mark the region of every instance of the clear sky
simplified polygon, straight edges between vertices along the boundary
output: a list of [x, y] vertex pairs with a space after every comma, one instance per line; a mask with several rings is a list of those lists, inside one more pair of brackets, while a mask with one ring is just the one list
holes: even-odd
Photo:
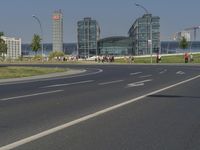
[[[52, 42], [52, 31], [51, 33], [52, 25], [51, 16], [53, 11], [56, 10], [61, 9], [64, 15], [64, 42], [68, 43], [77, 41], [77, 30], [76, 32], [77, 25], [77, 21], [85, 17], [91, 17], [99, 22], [101, 29], [101, 38], [112, 36], [117, 36], [119, 35], [126, 36], [129, 29], [134, 21], [144, 13], [144, 10], [135, 6], [134, 3], [138, 3], [142, 5], [148, 9], [154, 16], [158, 16], [162, 19], [160, 20], [161, 28], [161, 40], [168, 40], [172, 38], [174, 33], [182, 30], [188, 27], [200, 25], [200, 0], [1, 0], [0, 7], [0, 31], [3, 31], [6, 36], [15, 37], [21, 37], [23, 43], [30, 43], [34, 33], [40, 33], [40, 29], [38, 24], [32, 17], [33, 14], [37, 16], [41, 21], [43, 27], [44, 33], [44, 42]], [[199, 30], [197, 34], [199, 40], [200, 34]]]

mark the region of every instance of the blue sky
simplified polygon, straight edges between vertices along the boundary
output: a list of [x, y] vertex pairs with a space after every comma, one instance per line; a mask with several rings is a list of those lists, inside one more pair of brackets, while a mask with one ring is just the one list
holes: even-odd
[[[161, 28], [161, 40], [166, 40], [171, 39], [174, 33], [182, 30], [188, 27], [200, 25], [200, 0], [1, 0], [0, 9], [0, 31], [3, 31], [7, 36], [14, 37], [21, 37], [23, 43], [30, 43], [34, 33], [40, 33], [39, 26], [37, 22], [31, 17], [34, 13], [41, 21], [43, 27], [44, 33], [44, 42], [52, 42], [52, 35], [51, 30], [52, 26], [51, 17], [53, 11], [55, 10], [62, 9], [64, 16], [64, 42], [76, 42], [77, 38], [76, 25], [78, 20], [89, 16], [98, 21], [101, 28], [101, 38], [112, 36], [117, 36], [119, 35], [126, 36], [129, 29], [135, 19], [144, 14], [144, 10], [135, 6], [134, 3], [138, 3], [142, 5], [148, 9], [154, 16], [158, 16], [162, 19], [160, 20]], [[198, 31], [197, 35], [199, 40], [200, 34], [199, 36], [200, 32]]]

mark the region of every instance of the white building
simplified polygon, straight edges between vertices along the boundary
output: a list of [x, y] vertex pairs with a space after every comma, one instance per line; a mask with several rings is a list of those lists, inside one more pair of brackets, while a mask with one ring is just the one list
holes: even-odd
[[21, 55], [21, 38], [14, 38], [6, 37], [2, 36], [2, 38], [5, 42], [7, 45], [7, 52], [6, 56], [7, 58], [16, 59], [20, 57]]
[[186, 31], [182, 31], [177, 33], [176, 34], [174, 38], [174, 40], [179, 41], [183, 38], [181, 37], [185, 37], [188, 42], [191, 41], [191, 37], [190, 32]]

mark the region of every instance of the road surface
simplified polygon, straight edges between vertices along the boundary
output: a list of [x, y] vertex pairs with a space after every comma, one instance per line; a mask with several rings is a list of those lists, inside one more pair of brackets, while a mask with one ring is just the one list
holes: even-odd
[[86, 69], [86, 72], [80, 74], [53, 78], [20, 82], [4, 83], [0, 84], [0, 150], [6, 149], [27, 150], [98, 150], [131, 150], [135, 149], [140, 150], [177, 150], [200, 149], [200, 95], [199, 91], [200, 87], [200, 66], [152, 65], [72, 65], [68, 66], [63, 65], [62, 67], [70, 67], [74, 69]]

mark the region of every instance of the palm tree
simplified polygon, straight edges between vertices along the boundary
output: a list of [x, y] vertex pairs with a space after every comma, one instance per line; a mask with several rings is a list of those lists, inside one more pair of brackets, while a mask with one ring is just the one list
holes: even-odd
[[41, 39], [39, 35], [35, 34], [34, 34], [31, 45], [32, 50], [35, 52], [35, 56], [40, 48], [41, 50]]

